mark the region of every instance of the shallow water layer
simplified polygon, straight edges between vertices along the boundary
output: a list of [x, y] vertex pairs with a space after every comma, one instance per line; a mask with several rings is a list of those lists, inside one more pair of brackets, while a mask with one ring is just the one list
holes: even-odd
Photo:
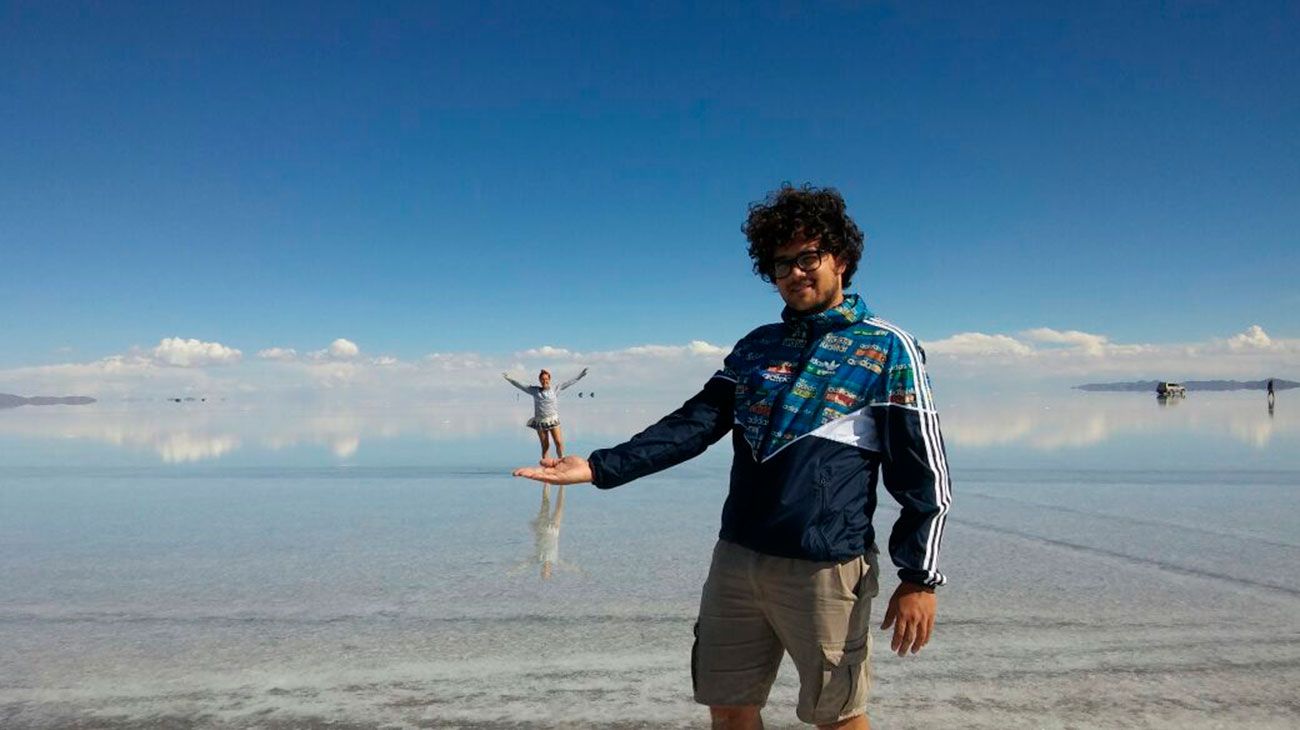
[[[699, 460], [609, 493], [582, 486], [548, 490], [504, 475], [512, 459], [531, 457], [527, 433], [487, 433], [449, 447], [446, 441], [412, 439], [365, 458], [373, 437], [363, 428], [352, 451], [241, 460], [235, 450], [191, 461], [103, 456], [101, 440], [74, 446], [48, 432], [15, 434], [11, 412], [0, 479], [0, 727], [699, 727], [705, 712], [690, 701], [689, 653], [692, 623], [726, 485], [727, 455], [721, 446]], [[975, 417], [957, 408], [950, 440], [956, 500], [945, 545], [938, 634], [921, 655], [901, 659], [879, 650], [888, 640], [877, 630], [871, 719], [877, 728], [1296, 727], [1300, 722], [1300, 478], [1289, 421], [1271, 421], [1268, 439], [1233, 438], [1228, 422], [1189, 408], [1176, 421], [1162, 410], [1137, 431], [1050, 447], [1030, 441], [1082, 419], [1032, 414], [1028, 437], [1009, 437], [1025, 420], [989, 418], [1018, 425], [996, 438], [961, 424]], [[785, 666], [765, 712], [770, 727], [796, 727], [794, 670]], [[1165, 445], [1154, 469], [1131, 451], [1135, 438]], [[886, 496], [875, 523], [886, 531], [895, 514]], [[1131, 411], [1105, 411], [1101, 420], [1130, 425]]]

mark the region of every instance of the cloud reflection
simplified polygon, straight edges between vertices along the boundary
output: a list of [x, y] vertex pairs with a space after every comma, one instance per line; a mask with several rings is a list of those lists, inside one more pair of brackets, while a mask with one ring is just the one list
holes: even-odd
[[[14, 410], [0, 413], [0, 437], [56, 441], [80, 440], [151, 452], [164, 463], [179, 464], [219, 460], [242, 450], [275, 461], [275, 453], [290, 449], [316, 450], [326, 461], [349, 462], [362, 455], [366, 447], [396, 441], [423, 443], [451, 445], [526, 440], [523, 425], [530, 410], [513, 401], [474, 405], [433, 403], [423, 407], [313, 408], [242, 407], [228, 404], [189, 404], [176, 406], [132, 403]], [[1121, 439], [1182, 434], [1217, 435], [1261, 451], [1298, 436], [1297, 421], [1281, 403], [1271, 414], [1256, 393], [1193, 393], [1186, 401], [1161, 407], [1149, 394], [1066, 392], [1037, 397], [970, 399], [940, 405], [944, 432], [950, 447], [969, 450], [1015, 447], [1046, 451], [1092, 448]], [[564, 414], [570, 437], [587, 443], [606, 444], [622, 441], [675, 408], [677, 403], [625, 403], [569, 400]]]
[[1296, 435], [1297, 419], [1280, 412], [1269, 413], [1257, 393], [1194, 393], [1186, 400], [1163, 405], [1146, 393], [1071, 393], [1061, 396], [1023, 397], [1012, 400], [965, 400], [940, 410], [946, 439], [951, 445], [974, 449], [1018, 445], [1044, 451], [1085, 448], [1133, 436], [1167, 433], [1218, 435], [1263, 450], [1279, 434]]
[[[222, 404], [188, 404], [181, 406], [129, 403], [101, 403], [83, 407], [14, 410], [0, 414], [0, 438], [20, 438], [58, 442], [79, 440], [154, 452], [162, 462], [177, 464], [220, 459], [242, 448], [276, 452], [297, 448], [316, 448], [339, 461], [352, 460], [367, 444], [401, 439], [428, 442], [453, 442], [515, 437], [526, 432], [522, 425], [532, 410], [510, 401], [502, 405], [431, 404], [424, 408], [277, 408], [266, 406], [244, 408]], [[568, 404], [565, 415], [573, 434], [611, 442], [623, 440], [674, 407], [594, 403]]]
[[238, 448], [241, 442], [237, 436], [227, 434], [217, 435], [209, 435], [182, 432], [164, 434], [153, 441], [152, 446], [165, 463], [184, 463], [215, 459]]

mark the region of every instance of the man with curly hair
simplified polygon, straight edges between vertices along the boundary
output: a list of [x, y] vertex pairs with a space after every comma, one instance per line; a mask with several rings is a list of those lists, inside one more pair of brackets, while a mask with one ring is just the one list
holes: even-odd
[[675, 411], [621, 445], [593, 452], [588, 458], [542, 459], [540, 467], [518, 469], [515, 475], [557, 484], [591, 482], [605, 490], [686, 461], [730, 432], [735, 453], [730, 484], [708, 578], [703, 589], [691, 665], [695, 700], [710, 707], [714, 728], [761, 729], [761, 711], [784, 653], [790, 656], [801, 678], [797, 717], [820, 728], [869, 728], [866, 712], [870, 655], [869, 614], [879, 583], [873, 518], [879, 476], [902, 509], [889, 537], [889, 550], [901, 580], [885, 611], [882, 629], [894, 628], [890, 648], [901, 656], [919, 651], [931, 637], [936, 609], [934, 589], [946, 581], [937, 564], [951, 494], [943, 442], [920, 346], [910, 334], [872, 314], [857, 294], [846, 294], [863, 251], [863, 237], [836, 190], [786, 185], [752, 206], [744, 228], [755, 273], [774, 285], [785, 304], [780, 322], [759, 327], [741, 339], [703, 390]]

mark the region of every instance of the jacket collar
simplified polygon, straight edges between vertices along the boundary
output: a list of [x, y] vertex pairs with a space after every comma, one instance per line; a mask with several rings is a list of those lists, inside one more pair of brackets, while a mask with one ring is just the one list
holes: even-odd
[[782, 312], [782, 319], [790, 327], [797, 330], [805, 330], [813, 336], [819, 336], [828, 332], [844, 328], [862, 321], [873, 315], [857, 294], [848, 294], [840, 304], [827, 310], [809, 315], [801, 315], [793, 311], [787, 306]]

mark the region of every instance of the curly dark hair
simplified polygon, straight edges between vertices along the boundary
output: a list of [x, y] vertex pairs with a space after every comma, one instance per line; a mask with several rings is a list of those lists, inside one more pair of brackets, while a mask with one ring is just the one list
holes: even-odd
[[837, 190], [831, 187], [816, 188], [807, 183], [797, 188], [787, 182], [778, 189], [768, 194], [765, 199], [750, 205], [747, 220], [741, 228], [749, 242], [748, 253], [752, 260], [754, 273], [769, 281], [776, 249], [789, 243], [797, 237], [806, 240], [820, 239], [822, 250], [833, 254], [846, 268], [840, 280], [846, 289], [851, 283], [864, 249], [864, 234], [847, 214], [844, 200]]

